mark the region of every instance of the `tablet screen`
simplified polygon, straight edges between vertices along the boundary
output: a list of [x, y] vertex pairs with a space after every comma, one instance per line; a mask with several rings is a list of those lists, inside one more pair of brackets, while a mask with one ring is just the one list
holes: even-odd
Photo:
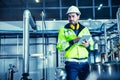
[[91, 36], [89, 35], [83, 35], [80, 39], [77, 44], [82, 44], [83, 41], [88, 41], [89, 40]]

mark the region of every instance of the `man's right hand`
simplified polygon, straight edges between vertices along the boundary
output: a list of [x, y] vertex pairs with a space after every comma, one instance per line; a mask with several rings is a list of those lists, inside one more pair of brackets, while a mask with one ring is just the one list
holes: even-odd
[[80, 37], [78, 37], [74, 39], [73, 42], [76, 43], [79, 41]]

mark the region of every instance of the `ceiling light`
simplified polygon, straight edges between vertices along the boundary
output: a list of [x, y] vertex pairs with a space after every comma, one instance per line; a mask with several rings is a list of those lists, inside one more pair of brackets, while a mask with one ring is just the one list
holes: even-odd
[[40, 0], [35, 0], [36, 3], [40, 3]]
[[103, 4], [100, 4], [97, 10], [100, 10], [102, 8]]

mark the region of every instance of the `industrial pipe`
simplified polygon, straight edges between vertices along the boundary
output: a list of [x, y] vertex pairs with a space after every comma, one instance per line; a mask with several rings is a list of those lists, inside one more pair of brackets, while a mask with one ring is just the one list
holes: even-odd
[[30, 11], [29, 10], [25, 10], [23, 14], [23, 73], [29, 73], [29, 27], [30, 15]]
[[20, 79], [23, 80], [21, 79], [26, 80], [30, 80], [27, 78], [29, 75], [29, 23], [31, 25], [32, 29], [35, 29], [33, 30], [37, 29], [36, 26], [36, 25], [33, 19], [29, 10], [25, 10], [23, 14], [23, 72], [22, 76], [24, 76]]
[[[108, 61], [108, 57], [107, 59], [108, 53], [108, 49], [107, 36], [107, 28], [105, 24], [104, 27], [104, 33], [105, 45], [105, 57], [104, 55], [105, 61]], [[103, 55], [102, 53], [101, 55]]]

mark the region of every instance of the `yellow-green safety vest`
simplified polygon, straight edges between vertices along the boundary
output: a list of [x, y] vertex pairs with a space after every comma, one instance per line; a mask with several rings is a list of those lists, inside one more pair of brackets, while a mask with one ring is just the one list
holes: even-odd
[[[58, 33], [58, 37], [57, 48], [59, 51], [65, 51], [65, 56], [64, 54], [65, 58], [84, 58], [88, 57], [88, 53], [89, 53], [87, 49], [87, 48], [82, 45], [77, 44], [73, 44], [70, 48], [66, 50], [66, 48], [68, 48], [70, 46], [69, 41], [70, 41], [78, 37], [81, 37], [84, 35], [91, 35], [87, 27], [83, 28], [82, 31], [77, 35], [79, 36], [77, 36], [73, 30], [69, 28], [64, 28], [64, 27], [60, 29], [59, 29]], [[91, 36], [89, 40], [88, 40], [90, 47], [89, 46], [90, 50], [93, 50], [93, 47], [94, 43], [92, 38]]]

